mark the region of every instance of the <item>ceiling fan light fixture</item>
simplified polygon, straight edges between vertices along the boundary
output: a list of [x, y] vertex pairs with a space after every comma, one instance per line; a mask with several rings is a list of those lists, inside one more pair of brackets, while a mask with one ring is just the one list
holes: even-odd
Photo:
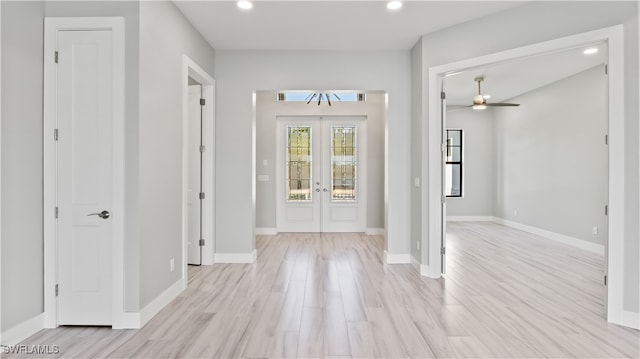
[[473, 101], [475, 106], [476, 105], [483, 105], [485, 101], [485, 100], [481, 94], [477, 94], [479, 95], [475, 95]]
[[473, 105], [472, 108], [474, 110], [483, 110], [487, 108], [488, 107], [484, 104], [475, 104], [477, 105]]
[[392, 10], [397, 10], [401, 8], [402, 6], [402, 2], [400, 1], [389, 1], [386, 6], [387, 6], [387, 9]]

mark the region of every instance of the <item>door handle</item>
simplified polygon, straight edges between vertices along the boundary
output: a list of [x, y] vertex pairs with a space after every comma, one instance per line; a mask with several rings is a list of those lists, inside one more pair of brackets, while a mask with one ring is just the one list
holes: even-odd
[[315, 189], [316, 192], [320, 192], [320, 189], [318, 188]]
[[91, 213], [86, 216], [94, 216], [94, 215], [98, 216], [103, 219], [106, 219], [110, 217], [110, 212], [106, 210], [101, 211], [103, 212], [95, 213]]
[[328, 189], [327, 188], [323, 188], [323, 192], [328, 192]]

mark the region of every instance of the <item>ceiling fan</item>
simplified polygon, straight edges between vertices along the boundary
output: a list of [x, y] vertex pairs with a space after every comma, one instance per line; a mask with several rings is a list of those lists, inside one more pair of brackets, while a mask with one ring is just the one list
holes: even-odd
[[485, 96], [482, 95], [481, 86], [481, 82], [484, 81], [484, 76], [478, 76], [473, 80], [477, 82], [478, 90], [478, 94], [474, 97], [473, 101], [473, 105], [465, 106], [467, 107], [471, 107], [475, 110], [483, 110], [489, 107], [515, 107], [520, 106], [520, 104], [512, 103], [503, 103], [505, 102], [497, 103], [487, 103]]

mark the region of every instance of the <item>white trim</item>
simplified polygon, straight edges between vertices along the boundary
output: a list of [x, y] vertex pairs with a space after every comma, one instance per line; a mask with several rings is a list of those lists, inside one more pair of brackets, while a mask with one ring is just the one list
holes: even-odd
[[124, 201], [125, 127], [125, 66], [124, 53], [125, 49], [124, 28], [124, 19], [120, 17], [87, 17], [61, 18], [45, 18], [44, 31], [44, 118], [43, 126], [44, 170], [44, 326], [50, 328], [57, 327], [57, 302], [54, 289], [57, 278], [56, 234], [57, 230], [53, 210], [56, 205], [56, 153], [53, 138], [53, 130], [56, 126], [56, 67], [53, 56], [57, 46], [57, 32], [67, 30], [111, 30], [113, 43], [113, 193], [113, 210], [112, 297], [112, 324], [114, 328], [120, 327], [124, 310], [124, 220], [126, 216]]
[[140, 323], [140, 312], [126, 312], [122, 314], [121, 327], [115, 329], [138, 329], [142, 327]]
[[28, 338], [44, 328], [44, 313], [42, 313], [13, 327], [1, 333], [2, 341], [0, 344], [7, 346], [12, 346], [17, 344]]
[[574, 247], [593, 253], [601, 255], [604, 255], [604, 245], [598, 244], [581, 239], [557, 233], [543, 229], [512, 221], [497, 217], [493, 217], [493, 222], [499, 224], [526, 232], [530, 233]]
[[203, 190], [205, 194], [205, 198], [202, 216], [203, 220], [203, 237], [206, 243], [202, 248], [202, 265], [213, 265], [215, 256], [215, 164], [215, 80], [203, 69], [186, 55], [183, 54], [182, 59], [182, 179], [182, 254], [183, 261], [182, 272], [182, 279], [186, 287], [188, 272], [188, 250], [187, 246], [188, 228], [187, 219], [188, 162], [189, 155], [188, 151], [189, 91], [188, 78], [191, 77], [199, 82], [202, 86], [204, 94], [205, 104], [203, 114], [204, 118], [202, 131], [205, 150], [204, 154], [205, 159], [202, 171], [204, 176]]
[[[447, 73], [475, 68], [540, 54], [558, 51], [590, 43], [606, 41], [608, 45], [608, 57], [609, 71], [608, 82], [609, 94], [608, 98], [609, 120], [609, 222], [607, 268], [608, 275], [607, 306], [607, 321], [621, 325], [623, 321], [624, 271], [624, 222], [626, 213], [624, 204], [625, 164], [624, 130], [625, 126], [624, 58], [623, 25], [609, 27], [486, 55], [434, 67], [428, 68], [428, 84], [429, 92], [428, 107], [429, 111], [427, 122], [423, 127], [422, 169], [423, 175], [431, 173], [440, 173], [442, 169], [439, 162], [440, 148], [438, 137], [441, 131], [440, 114], [440, 81]], [[423, 242], [428, 243], [429, 262], [431, 267], [439, 267], [441, 263], [439, 252], [441, 238], [442, 215], [440, 208], [441, 189], [440, 184], [440, 176], [430, 176], [428, 190], [422, 193], [423, 204], [426, 203], [423, 213], [429, 213], [429, 219], [422, 224]]]
[[429, 275], [430, 271], [430, 269], [428, 265], [424, 265], [419, 262], [415, 257], [411, 256], [411, 264], [418, 273], [422, 276], [423, 276], [436, 279], [438, 277], [433, 277]]
[[494, 217], [492, 216], [446, 216], [446, 221], [449, 222], [490, 222], [494, 221]]
[[640, 329], [640, 313], [638, 313], [627, 311], [623, 311], [623, 318], [622, 325], [630, 327], [636, 329]]
[[277, 235], [278, 233], [278, 232], [276, 228], [264, 227], [260, 227], [256, 228], [256, 235]]
[[367, 235], [385, 235], [385, 229], [383, 228], [366, 228], [365, 233]]
[[139, 314], [140, 322], [139, 328], [143, 327], [157, 314], [173, 300], [182, 293], [186, 285], [182, 280], [178, 280], [171, 286], [142, 309]]
[[387, 250], [384, 250], [384, 254], [383, 252], [384, 257], [383, 259], [385, 264], [391, 265], [392, 264], [410, 264], [411, 262], [411, 254], [392, 254], [387, 252]]
[[[2, 132], [1, 127], [2, 129], [1, 102], [1, 90], [0, 93], [0, 189], [2, 188], [1, 182], [2, 174], [1, 168], [2, 168], [1, 162], [2, 154], [1, 148], [2, 148], [1, 144]], [[2, 83], [1, 80], [1, 60], [2, 56], [1, 53], [2, 45], [1, 47], [2, 32], [1, 30], [2, 26], [0, 26], [0, 84]], [[0, 285], [0, 318], [1, 320], [2, 296], [2, 285]], [[0, 233], [0, 255], [2, 252], [2, 241], [1, 230]], [[1, 323], [0, 325], [0, 344], [2, 344], [3, 335], [1, 331]], [[2, 215], [0, 210], [0, 228], [2, 228], [1, 221]], [[0, 190], [0, 203], [2, 203], [1, 194], [2, 191]], [[0, 4], [0, 20], [1, 18], [1, 10], [2, 6]], [[0, 257], [0, 268], [2, 268], [1, 261], [1, 254]], [[2, 206], [0, 205], [0, 209]]]
[[241, 264], [244, 263], [254, 263], [257, 259], [257, 250], [255, 249], [250, 253], [215, 253], [215, 262], [218, 263]]

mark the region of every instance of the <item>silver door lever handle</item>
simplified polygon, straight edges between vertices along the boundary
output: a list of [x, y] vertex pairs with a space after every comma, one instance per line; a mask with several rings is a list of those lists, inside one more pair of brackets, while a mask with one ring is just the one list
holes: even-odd
[[106, 210], [103, 211], [99, 213], [91, 213], [86, 216], [94, 216], [94, 215], [98, 216], [103, 219], [106, 219], [110, 217], [110, 212]]

